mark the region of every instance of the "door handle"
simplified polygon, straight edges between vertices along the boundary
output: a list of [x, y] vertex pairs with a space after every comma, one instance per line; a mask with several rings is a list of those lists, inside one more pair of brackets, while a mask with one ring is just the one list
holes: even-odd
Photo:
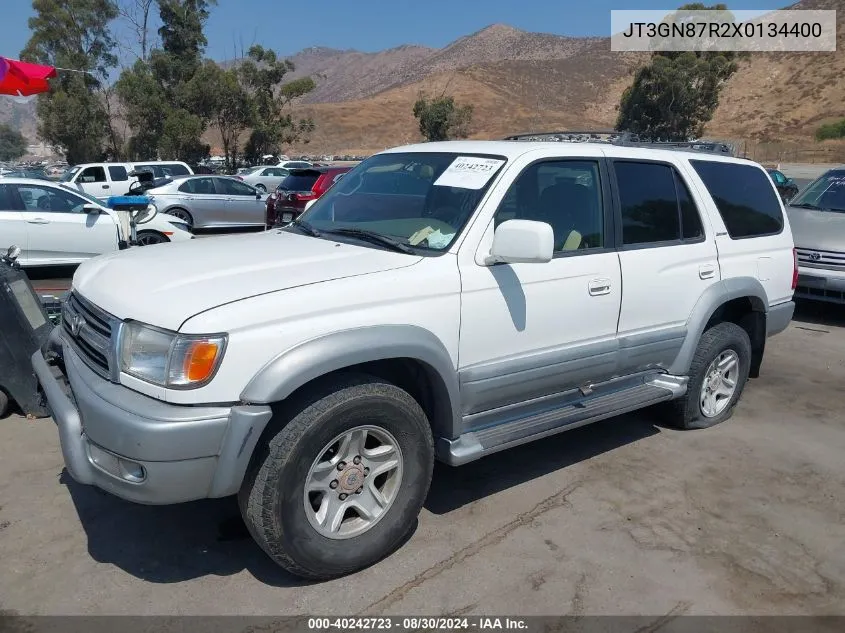
[[109, 189], [109, 185], [105, 184], [107, 185], [102, 185], [102, 188], [105, 189]]
[[709, 279], [715, 277], [716, 269], [714, 265], [703, 265], [699, 267], [699, 275], [700, 279]]
[[32, 224], [49, 224], [50, 221], [46, 219], [38, 217], [39, 218], [34, 218], [26, 221], [29, 223]]
[[595, 296], [610, 294], [611, 286], [610, 279], [594, 279], [588, 283], [588, 291], [590, 295]]

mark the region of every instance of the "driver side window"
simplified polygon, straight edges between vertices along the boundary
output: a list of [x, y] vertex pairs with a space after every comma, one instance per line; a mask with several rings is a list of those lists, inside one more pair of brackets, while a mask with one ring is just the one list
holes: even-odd
[[91, 183], [106, 182], [107, 180], [105, 170], [102, 166], [93, 166], [84, 169], [77, 179], [77, 182], [84, 183]]
[[604, 224], [602, 195], [599, 164], [593, 160], [550, 160], [529, 165], [514, 181], [501, 203], [495, 217], [495, 227], [506, 220], [517, 219], [538, 221], [550, 224], [554, 233], [554, 252], [567, 252], [604, 247]]
[[36, 212], [65, 213], [81, 213], [87, 201], [70, 193], [58, 189], [28, 185], [17, 185], [17, 191], [24, 204], [25, 211]]

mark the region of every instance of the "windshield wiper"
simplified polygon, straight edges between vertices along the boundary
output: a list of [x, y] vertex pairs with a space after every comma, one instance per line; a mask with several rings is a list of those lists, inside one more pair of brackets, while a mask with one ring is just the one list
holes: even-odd
[[310, 236], [315, 237], [321, 237], [322, 233], [316, 229], [311, 225], [305, 221], [297, 220], [287, 225], [287, 226], [291, 227], [295, 227], [299, 229]]
[[787, 206], [790, 206], [798, 208], [804, 208], [808, 209], [821, 210], [821, 207], [818, 206], [810, 203], [806, 203], [792, 204], [791, 203]]
[[334, 234], [360, 238], [368, 241], [377, 243], [388, 247], [396, 251], [411, 254], [416, 253], [413, 249], [407, 245], [376, 232], [355, 228], [338, 228], [323, 231], [328, 234]]

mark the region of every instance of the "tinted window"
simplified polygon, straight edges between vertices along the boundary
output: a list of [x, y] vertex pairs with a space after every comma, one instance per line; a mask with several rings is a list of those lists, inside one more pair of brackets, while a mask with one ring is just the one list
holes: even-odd
[[214, 186], [213, 180], [210, 178], [192, 178], [187, 180], [181, 185], [179, 187], [179, 191], [187, 193], [198, 194], [214, 195], [217, 193]]
[[777, 234], [783, 229], [783, 219], [780, 200], [772, 187], [771, 181], [762, 170], [754, 166], [725, 162], [690, 160], [692, 165], [702, 179], [721, 215], [731, 238], [739, 238]]
[[603, 209], [598, 162], [591, 161], [563, 160], [538, 163], [526, 168], [511, 186], [496, 214], [495, 225], [510, 219], [521, 219], [545, 222], [552, 226], [554, 233], [554, 251], [566, 251], [603, 247]]
[[252, 196], [256, 196], [256, 190], [246, 184], [236, 180], [227, 178], [219, 178], [217, 181], [217, 185], [224, 195]]
[[166, 172], [165, 175], [176, 176], [181, 176], [190, 175], [190, 171], [184, 165], [176, 163], [166, 164], [162, 166], [164, 171]]
[[126, 168], [122, 166], [109, 166], [108, 168], [110, 177], [112, 181], [124, 181], [128, 180], [128, 176]]
[[26, 211], [69, 213], [78, 213], [83, 211], [83, 206], [87, 203], [84, 199], [69, 192], [53, 188], [28, 185], [17, 185], [17, 190], [23, 202]]
[[317, 171], [297, 174], [289, 173], [281, 182], [277, 188], [286, 191], [311, 191], [314, 185], [321, 174]]
[[102, 182], [106, 182], [106, 178], [105, 169], [101, 166], [92, 166], [84, 169], [77, 180], [77, 182], [83, 183]]
[[15, 210], [20, 210], [14, 191], [11, 185], [6, 185], [0, 184], [0, 210], [6, 211]]
[[618, 185], [622, 215], [623, 243], [629, 245], [679, 240], [681, 236], [679, 210], [672, 167], [666, 165], [631, 162], [615, 162], [614, 166]]

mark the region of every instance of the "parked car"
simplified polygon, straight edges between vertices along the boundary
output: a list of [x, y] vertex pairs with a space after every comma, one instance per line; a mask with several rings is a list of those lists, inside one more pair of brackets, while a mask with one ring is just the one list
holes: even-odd
[[[94, 197], [62, 184], [33, 179], [5, 178], [0, 181], [0, 247], [3, 251], [14, 243], [23, 250], [18, 260], [23, 267], [77, 264], [101, 254], [117, 251], [119, 242], [118, 215]], [[188, 241], [193, 237], [185, 224], [175, 217], [159, 213], [152, 220], [138, 228], [137, 237], [140, 244], [149, 245], [167, 242]]]
[[63, 321], [91, 319], [97, 330], [57, 329], [47, 352], [64, 360], [51, 367], [39, 351], [32, 363], [53, 412], [67, 469], [73, 479], [144, 504], [169, 504], [236, 494], [249, 532], [274, 561], [298, 576], [320, 579], [342, 576], [372, 564], [394, 551], [413, 528], [429, 489], [435, 459], [457, 466], [539, 438], [654, 404], [663, 404], [665, 419], [686, 430], [710, 427], [729, 419], [749, 377], [760, 375], [766, 338], [785, 329], [792, 316], [796, 267], [791, 231], [776, 189], [760, 164], [721, 155], [608, 144], [459, 141], [411, 145], [378, 153], [347, 174], [298, 219], [282, 229], [161, 249], [135, 249], [110, 260], [79, 267]]
[[781, 171], [774, 169], [768, 169], [767, 171], [775, 185], [783, 201], [787, 202], [796, 195], [798, 194], [799, 188], [792, 179], [785, 176]]
[[179, 218], [192, 229], [216, 229], [242, 227], [264, 227], [265, 215], [266, 194], [232, 176], [191, 176], [176, 178], [162, 186], [149, 190], [147, 194], [160, 211]]
[[18, 170], [13, 170], [0, 174], [0, 178], [24, 178], [44, 180], [52, 180], [43, 169], [20, 169]]
[[297, 218], [305, 209], [308, 203], [317, 199], [345, 174], [350, 171], [351, 167], [312, 167], [305, 169], [296, 169], [290, 170], [289, 175], [280, 182], [275, 191], [268, 196], [266, 203], [266, 227], [270, 228], [279, 224], [286, 224]]
[[289, 170], [278, 166], [256, 166], [236, 175], [239, 179], [248, 184], [263, 192], [271, 191], [276, 188], [279, 184], [289, 172]]
[[282, 160], [275, 166], [282, 168], [290, 170], [291, 169], [304, 169], [312, 166], [312, 163], [307, 161], [301, 160]]
[[101, 200], [114, 196], [126, 195], [135, 180], [129, 174], [134, 171], [143, 170], [152, 171], [156, 178], [169, 177], [174, 177], [193, 174], [192, 170], [186, 163], [177, 161], [149, 161], [132, 163], [94, 163], [77, 165], [68, 169], [61, 178], [62, 182], [75, 187]]
[[799, 274], [795, 297], [845, 304], [845, 167], [828, 171], [809, 185], [796, 197], [790, 201], [787, 210], [797, 250]]

